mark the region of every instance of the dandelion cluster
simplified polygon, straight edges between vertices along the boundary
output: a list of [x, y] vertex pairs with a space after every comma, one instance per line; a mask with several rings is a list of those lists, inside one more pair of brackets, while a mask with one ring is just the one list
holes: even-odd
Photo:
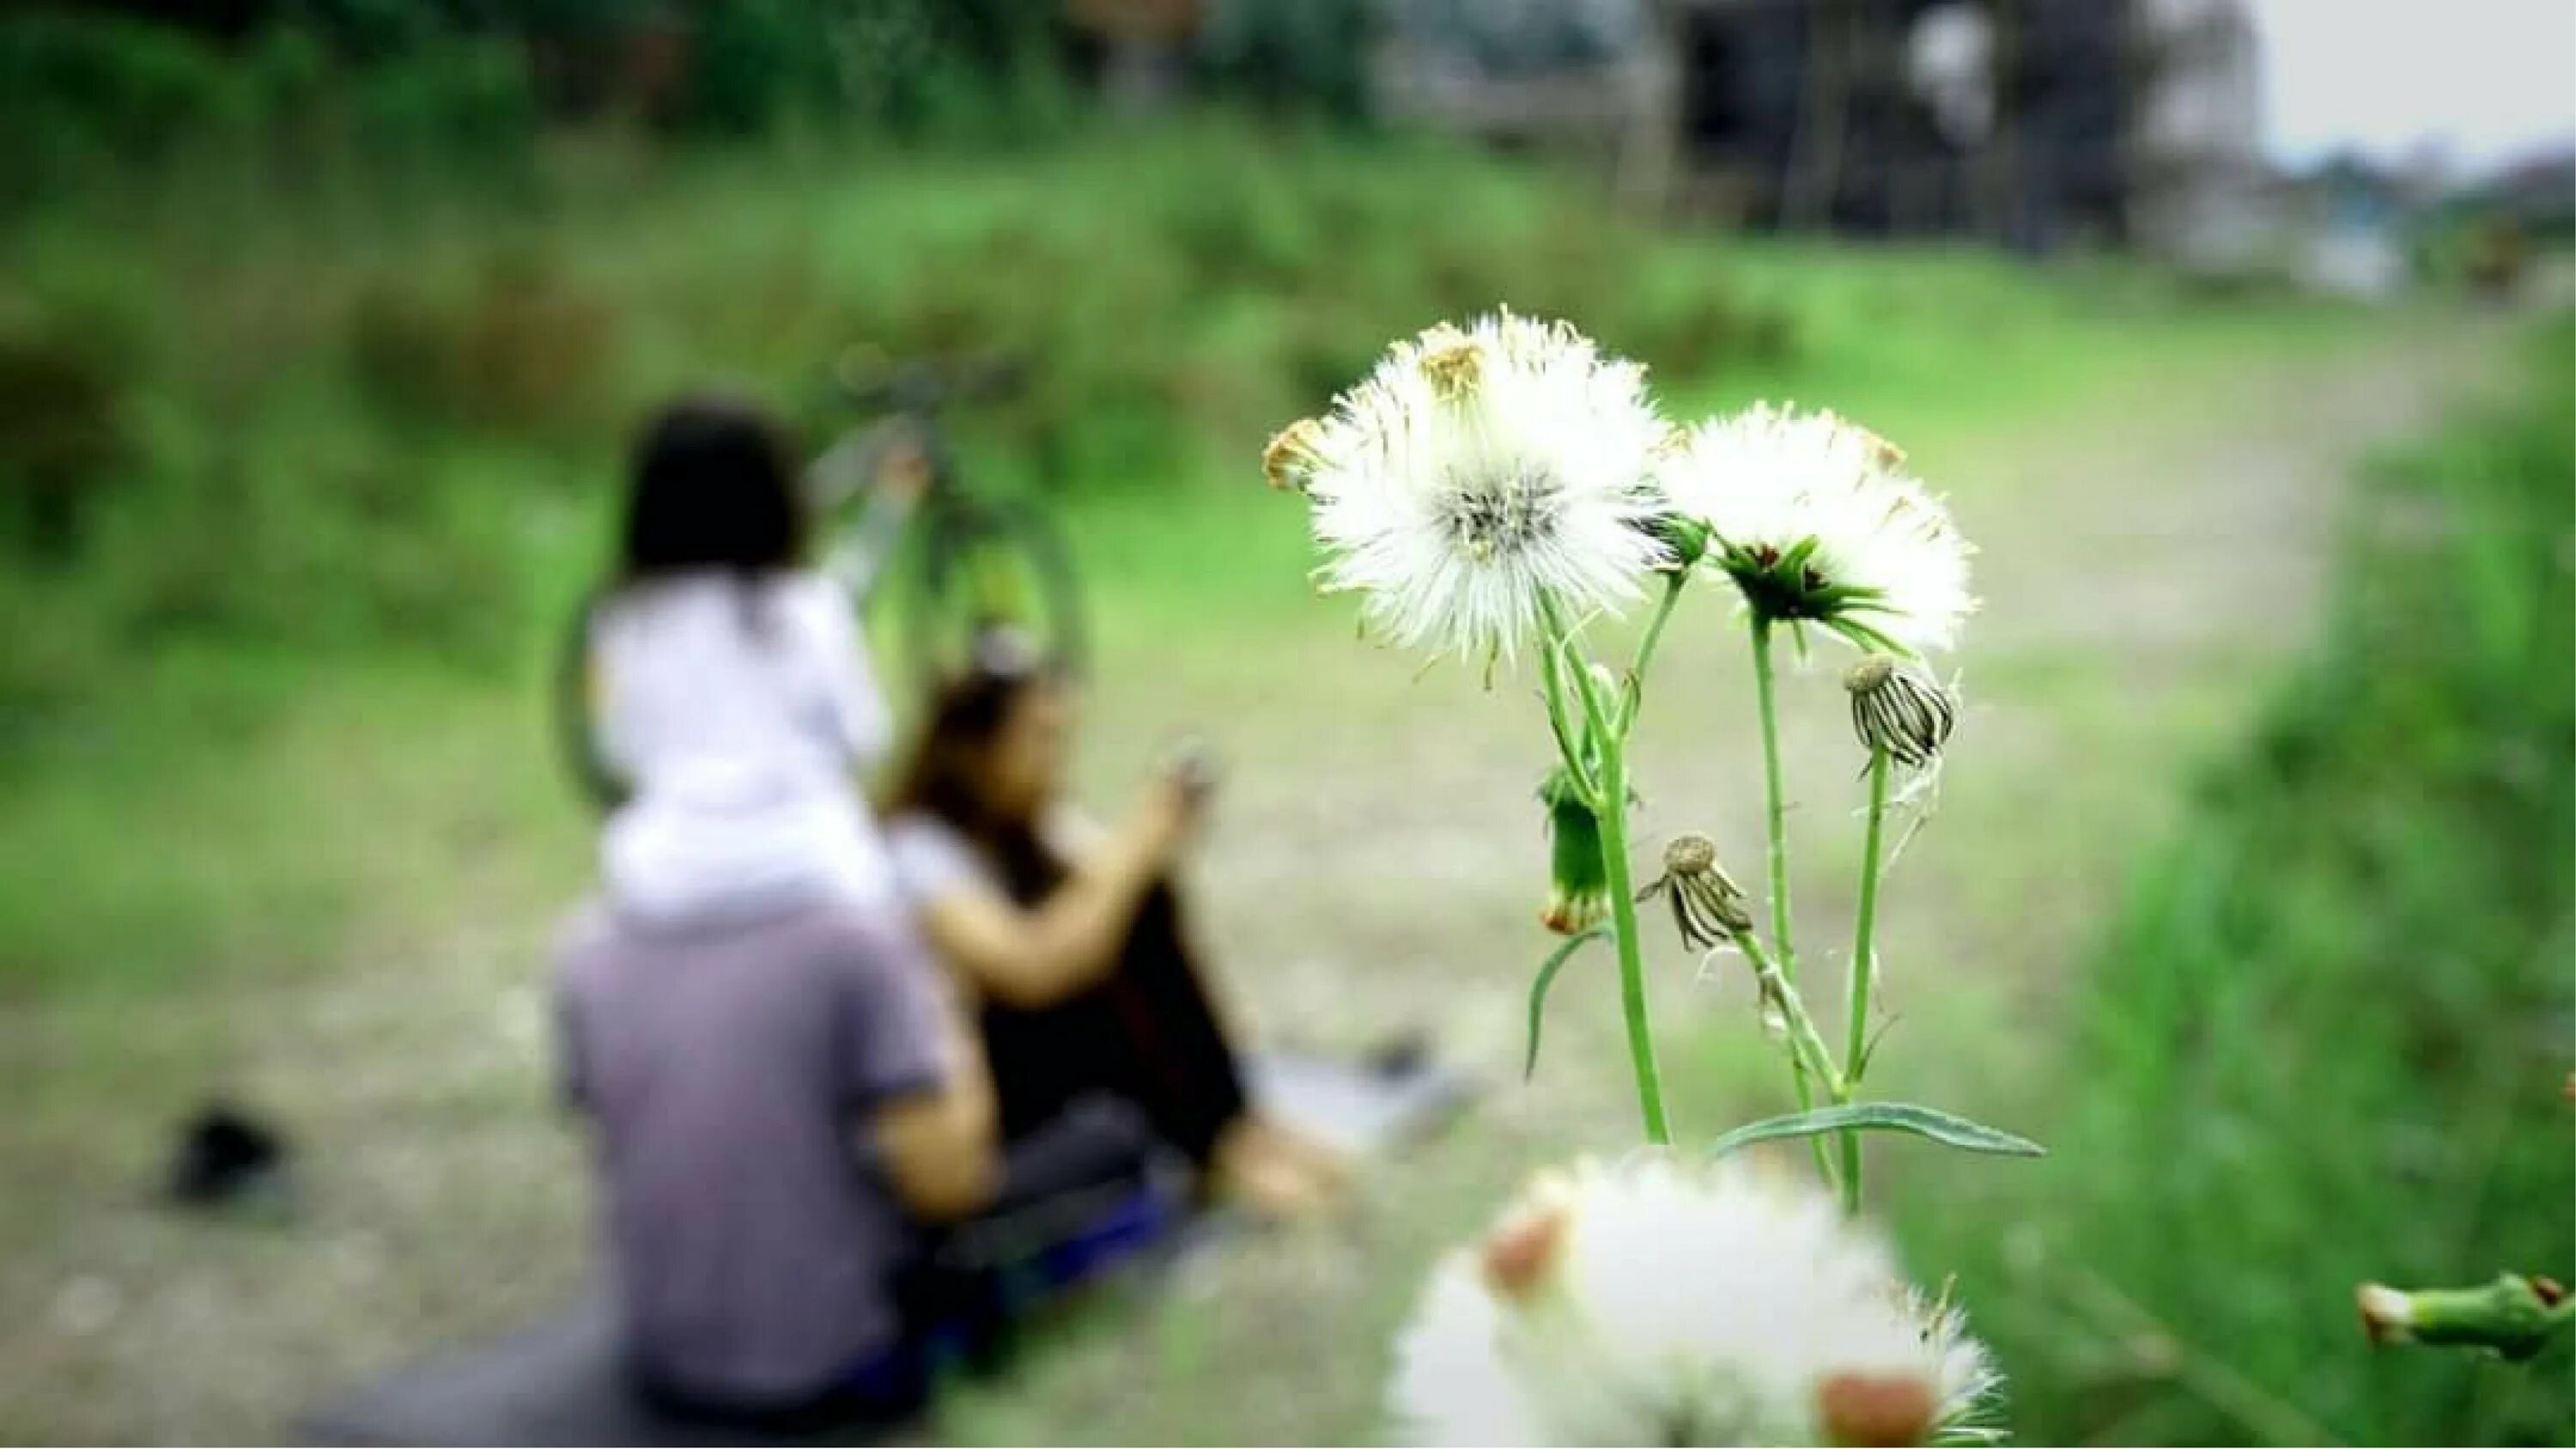
[[[1556, 759], [1540, 790], [1551, 861], [1542, 925], [1565, 938], [1531, 977], [1527, 1040], [1534, 1069], [1549, 990], [1589, 941], [1617, 950], [1619, 1007], [1649, 1156], [1542, 1175], [1478, 1244], [1454, 1252], [1436, 1269], [1401, 1345], [1389, 1403], [1400, 1432], [1423, 1444], [1915, 1444], [1994, 1439], [1979, 1417], [1999, 1380], [1957, 1311], [1910, 1288], [1880, 1237], [1861, 1225], [1867, 1127], [1903, 1123], [1953, 1147], [2026, 1156], [2035, 1146], [1946, 1112], [1864, 1099], [1888, 817], [1936, 782], [1959, 706], [1925, 656], [1951, 647], [1972, 608], [1968, 544], [1893, 446], [1834, 414], [1763, 405], [1682, 428], [1662, 419], [1634, 365], [1605, 355], [1568, 325], [1503, 314], [1401, 340], [1323, 416], [1290, 424], [1264, 451], [1265, 477], [1307, 502], [1325, 590], [1360, 593], [1365, 621], [1386, 641], [1500, 662], [1532, 650]], [[1750, 656], [1763, 752], [1766, 890], [1758, 903], [1721, 867], [1712, 836], [1672, 835], [1658, 877], [1637, 889], [1630, 860], [1631, 744], [1658, 649], [1690, 584], [1701, 579], [1729, 594]], [[1638, 906], [1660, 901], [1685, 947], [1740, 962], [1753, 973], [1798, 1110], [1730, 1132], [1719, 1147], [1802, 1137], [1813, 1178], [1767, 1174], [1727, 1160], [1691, 1167], [1672, 1156]], [[1842, 679], [1868, 797], [1838, 1054], [1799, 989], [1774, 639], [1832, 634], [1862, 652]], [[1656, 600], [1623, 670], [1592, 656], [1589, 622], [1648, 591]]]
[[1400, 1430], [1423, 1444], [1905, 1444], [1982, 1439], [1978, 1416], [1998, 1383], [1987, 1356], [1955, 1309], [1929, 1302], [1905, 1283], [1881, 1238], [1843, 1216], [1829, 1195], [1790, 1177], [1728, 1162], [1694, 1168], [1660, 1155], [1614, 1165], [1589, 1161], [1536, 1179], [1481, 1243], [1455, 1252], [1439, 1266], [1401, 1343], [1391, 1408]]
[[1325, 561], [1318, 574], [1327, 590], [1362, 592], [1369, 621], [1391, 642], [1492, 658], [1513, 656], [1539, 632], [1550, 609], [1570, 619], [1632, 600], [1650, 569], [1686, 566], [1700, 549], [1760, 620], [1816, 625], [1867, 649], [1917, 654], [1949, 646], [1972, 608], [1967, 545], [1941, 502], [1904, 470], [1901, 452], [1837, 415], [1762, 404], [1682, 430], [1666, 424], [1647, 395], [1640, 367], [1605, 355], [1570, 326], [1502, 313], [1459, 327], [1443, 323], [1394, 345], [1366, 379], [1339, 397], [1326, 417], [1299, 420], [1272, 439], [1262, 463], [1271, 484], [1305, 494]]

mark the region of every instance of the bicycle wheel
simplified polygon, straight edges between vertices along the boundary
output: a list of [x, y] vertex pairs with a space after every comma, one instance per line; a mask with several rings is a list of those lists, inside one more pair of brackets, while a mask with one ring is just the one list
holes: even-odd
[[550, 713], [557, 754], [580, 796], [604, 814], [623, 802], [629, 792], [598, 752], [589, 654], [591, 621], [598, 596], [596, 592], [585, 595], [573, 611], [556, 647], [550, 684]]
[[968, 658], [976, 633], [996, 626], [1024, 631], [1051, 660], [1078, 677], [1089, 666], [1090, 640], [1071, 552], [1049, 514], [1023, 501], [949, 499], [921, 516], [917, 550], [900, 605], [899, 638], [907, 673], [925, 687], [955, 673]]

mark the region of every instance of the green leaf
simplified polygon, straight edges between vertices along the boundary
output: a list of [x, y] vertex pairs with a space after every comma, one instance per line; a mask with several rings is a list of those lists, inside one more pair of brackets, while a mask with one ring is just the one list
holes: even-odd
[[1915, 1104], [1872, 1102], [1829, 1106], [1754, 1122], [1725, 1133], [1711, 1147], [1711, 1156], [1723, 1156], [1759, 1142], [1849, 1130], [1905, 1132], [1973, 1152], [2020, 1157], [2043, 1157], [2046, 1151], [2036, 1143], [1956, 1115]]
[[1541, 965], [1534, 979], [1529, 1000], [1527, 1046], [1524, 1074], [1525, 1082], [1533, 1075], [1538, 1057], [1545, 997], [1557, 974], [1579, 949], [1590, 941], [1606, 937], [1608, 932], [1600, 927], [1593, 927], [1571, 937], [1558, 946]]

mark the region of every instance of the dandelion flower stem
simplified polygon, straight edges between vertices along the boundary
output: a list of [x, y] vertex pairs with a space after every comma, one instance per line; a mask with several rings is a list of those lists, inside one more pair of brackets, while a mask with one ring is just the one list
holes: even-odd
[[[1796, 957], [1792, 938], [1783, 775], [1778, 734], [1774, 669], [1771, 650], [1771, 621], [1757, 613], [1752, 620], [1751, 635], [1765, 769], [1771, 935], [1778, 954], [1777, 970], [1784, 981], [1794, 987], [1796, 980]], [[1792, 1054], [1793, 1087], [1801, 1111], [1813, 1110], [1814, 1094], [1803, 1059]], [[1822, 1140], [1810, 1137], [1809, 1142], [1820, 1175], [1831, 1181], [1832, 1173]]]
[[[1867, 1054], [1869, 1005], [1875, 978], [1874, 931], [1891, 758], [1887, 748], [1873, 747], [1869, 767], [1869, 797], [1853, 950], [1849, 964], [1848, 1018], [1844, 1061], [1836, 1101], [1849, 1102], [1862, 1086]], [[1849, 1129], [1840, 1135], [1842, 1202], [1847, 1213], [1857, 1213], [1860, 1207], [1863, 1167], [1861, 1133]]]
[[1786, 1026], [1793, 1065], [1802, 1063], [1819, 1077], [1838, 1101], [1846, 1095], [1821, 1032], [1816, 1028], [1796, 988], [1786, 980], [1753, 931], [1737, 931], [1732, 938], [1739, 951], [1745, 956], [1766, 996], [1781, 1013]]
[[1658, 647], [1667, 622], [1672, 614], [1689, 576], [1688, 571], [1678, 571], [1668, 575], [1664, 591], [1641, 639], [1628, 672], [1626, 697], [1620, 713], [1620, 726], [1623, 734], [1633, 723], [1641, 703], [1645, 677]]
[[1601, 784], [1605, 802], [1598, 818], [1620, 969], [1623, 1013], [1646, 1136], [1652, 1145], [1669, 1145], [1671, 1137], [1664, 1106], [1646, 995], [1641, 938], [1628, 856], [1624, 741], [1613, 738], [1601, 742]]
[[[1627, 838], [1629, 789], [1626, 777], [1624, 738], [1631, 712], [1601, 698], [1604, 679], [1585, 666], [1574, 647], [1574, 635], [1550, 601], [1541, 601], [1546, 636], [1542, 674], [1551, 724], [1578, 790], [1587, 791], [1598, 827], [1620, 971], [1623, 1017], [1646, 1136], [1653, 1145], [1669, 1145], [1671, 1139], [1652, 1036]], [[1569, 677], [1584, 726], [1579, 735], [1570, 728], [1565, 693]]]
[[1752, 643], [1765, 770], [1771, 933], [1783, 977], [1796, 982], [1796, 954], [1792, 938], [1790, 887], [1787, 872], [1787, 846], [1783, 773], [1778, 734], [1774, 668], [1771, 650], [1771, 621], [1757, 616], [1751, 625]]
[[1604, 797], [1570, 725], [1561, 671], [1566, 667], [1565, 655], [1568, 649], [1560, 621], [1552, 608], [1544, 612], [1548, 634], [1540, 664], [1543, 695], [1552, 732], [1569, 775], [1579, 795], [1598, 812]]

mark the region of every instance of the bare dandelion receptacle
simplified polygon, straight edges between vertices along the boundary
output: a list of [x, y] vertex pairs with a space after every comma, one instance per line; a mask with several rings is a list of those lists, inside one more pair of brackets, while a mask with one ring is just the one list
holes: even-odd
[[1751, 929], [1753, 923], [1748, 898], [1719, 864], [1714, 840], [1704, 834], [1686, 833], [1675, 836], [1665, 847], [1663, 873], [1639, 892], [1640, 901], [1662, 897], [1669, 903], [1682, 942], [1690, 949], [1708, 951]]
[[1956, 724], [1956, 698], [1920, 663], [1894, 654], [1872, 653], [1855, 662], [1844, 674], [1855, 735], [1866, 749], [1885, 752], [1894, 762], [1913, 769], [1927, 769], [1937, 761]]

